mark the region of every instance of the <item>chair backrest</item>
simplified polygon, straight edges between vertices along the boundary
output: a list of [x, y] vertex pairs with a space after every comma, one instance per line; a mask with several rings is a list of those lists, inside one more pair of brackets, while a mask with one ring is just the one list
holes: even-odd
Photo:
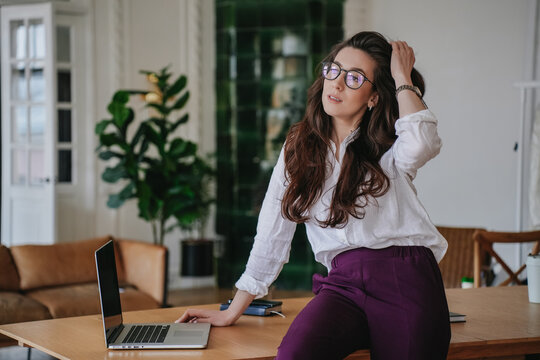
[[467, 277], [472, 278], [474, 273], [474, 247], [473, 234], [480, 228], [468, 228], [452, 227], [436, 226], [441, 235], [448, 241], [448, 249], [445, 255], [439, 264], [444, 284], [446, 288], [457, 288], [461, 287], [462, 278]]
[[486, 253], [493, 257], [501, 266], [510, 277], [498, 285], [503, 286], [513, 283], [520, 284], [518, 276], [525, 268], [527, 264], [523, 264], [514, 272], [493, 249], [493, 243], [517, 243], [531, 243], [532, 247], [531, 254], [538, 254], [540, 247], [540, 231], [518, 232], [497, 232], [482, 230], [478, 230], [472, 235], [475, 242], [474, 252], [475, 262], [474, 266], [475, 270], [475, 274], [474, 279], [475, 283], [475, 287], [481, 286], [481, 281], [482, 266], [481, 261], [484, 257]]

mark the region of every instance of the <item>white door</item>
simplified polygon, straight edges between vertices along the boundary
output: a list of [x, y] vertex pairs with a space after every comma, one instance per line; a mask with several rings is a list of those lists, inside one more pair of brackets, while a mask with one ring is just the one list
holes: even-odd
[[8, 246], [31, 243], [46, 244], [56, 242], [55, 212], [55, 163], [54, 150], [55, 118], [56, 70], [54, 66], [55, 41], [53, 31], [53, 11], [51, 3], [35, 5], [7, 6], [1, 8], [2, 61], [2, 201], [1, 243]]

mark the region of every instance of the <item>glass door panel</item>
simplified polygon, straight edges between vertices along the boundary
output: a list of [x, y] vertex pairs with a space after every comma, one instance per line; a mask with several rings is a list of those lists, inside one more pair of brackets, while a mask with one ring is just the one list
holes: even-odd
[[42, 19], [30, 19], [29, 22], [29, 58], [45, 58], [45, 31]]
[[36, 145], [40, 145], [44, 144], [45, 124], [45, 106], [33, 106], [30, 110], [30, 144]]
[[71, 62], [71, 54], [70, 31], [70, 27], [64, 26], [57, 26], [57, 61], [61, 63], [67, 62]]
[[28, 91], [27, 86], [27, 82], [25, 74], [25, 66], [23, 62], [19, 62], [11, 66], [11, 95], [13, 100], [18, 100], [22, 101], [27, 100], [27, 95]]
[[69, 70], [60, 69], [57, 74], [57, 78], [58, 82], [57, 81], [58, 93], [58, 102], [71, 102], [71, 71]]
[[30, 89], [30, 97], [31, 101], [36, 102], [41, 102], [45, 101], [45, 86], [44, 71], [43, 64], [39, 62], [33, 62], [30, 66], [30, 81], [29, 85]]
[[71, 109], [58, 109], [58, 143], [70, 143], [72, 138], [71, 114]]
[[24, 59], [26, 56], [26, 34], [24, 22], [23, 20], [10, 21], [11, 43], [11, 55], [10, 53], [11, 58], [20, 59]]
[[58, 151], [58, 183], [72, 183], [72, 151], [68, 149], [63, 149]]
[[12, 130], [12, 142], [20, 144], [22, 143], [26, 143], [27, 139], [28, 129], [28, 112], [27, 114], [28, 108], [25, 106], [14, 106], [12, 109], [12, 116], [11, 120], [12, 122], [11, 126]]

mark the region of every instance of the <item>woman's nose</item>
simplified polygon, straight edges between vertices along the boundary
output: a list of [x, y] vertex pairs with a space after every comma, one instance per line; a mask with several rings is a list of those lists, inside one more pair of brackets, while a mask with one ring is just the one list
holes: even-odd
[[334, 87], [338, 89], [343, 89], [345, 86], [345, 78], [346, 74], [340, 73], [340, 74], [333, 82]]

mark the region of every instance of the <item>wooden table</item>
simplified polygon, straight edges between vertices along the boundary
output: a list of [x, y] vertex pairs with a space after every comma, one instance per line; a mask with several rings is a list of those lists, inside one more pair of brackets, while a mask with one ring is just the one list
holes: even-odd
[[[234, 326], [225, 328], [212, 328], [208, 348], [203, 350], [107, 350], [105, 346], [102, 323], [99, 315], [1, 325], [0, 332], [19, 341], [20, 345], [34, 347], [60, 359], [139, 359], [169, 359], [183, 357], [191, 359], [272, 359], [281, 340], [295, 316], [310, 298], [284, 299], [283, 309], [286, 319], [276, 316], [265, 318], [261, 317], [243, 316]], [[447, 294], [450, 310], [467, 314], [467, 323], [452, 323], [452, 337], [448, 359], [476, 359], [480, 358], [523, 359], [523, 354], [540, 353], [540, 304], [529, 303], [525, 285], [515, 287], [467, 289], [448, 289]], [[182, 307], [132, 312], [124, 313], [124, 322], [167, 322], [175, 320], [186, 308]], [[369, 358], [369, 351], [363, 350], [350, 355], [347, 359], [364, 360]], [[205, 305], [197, 307], [217, 309], [217, 305]]]

